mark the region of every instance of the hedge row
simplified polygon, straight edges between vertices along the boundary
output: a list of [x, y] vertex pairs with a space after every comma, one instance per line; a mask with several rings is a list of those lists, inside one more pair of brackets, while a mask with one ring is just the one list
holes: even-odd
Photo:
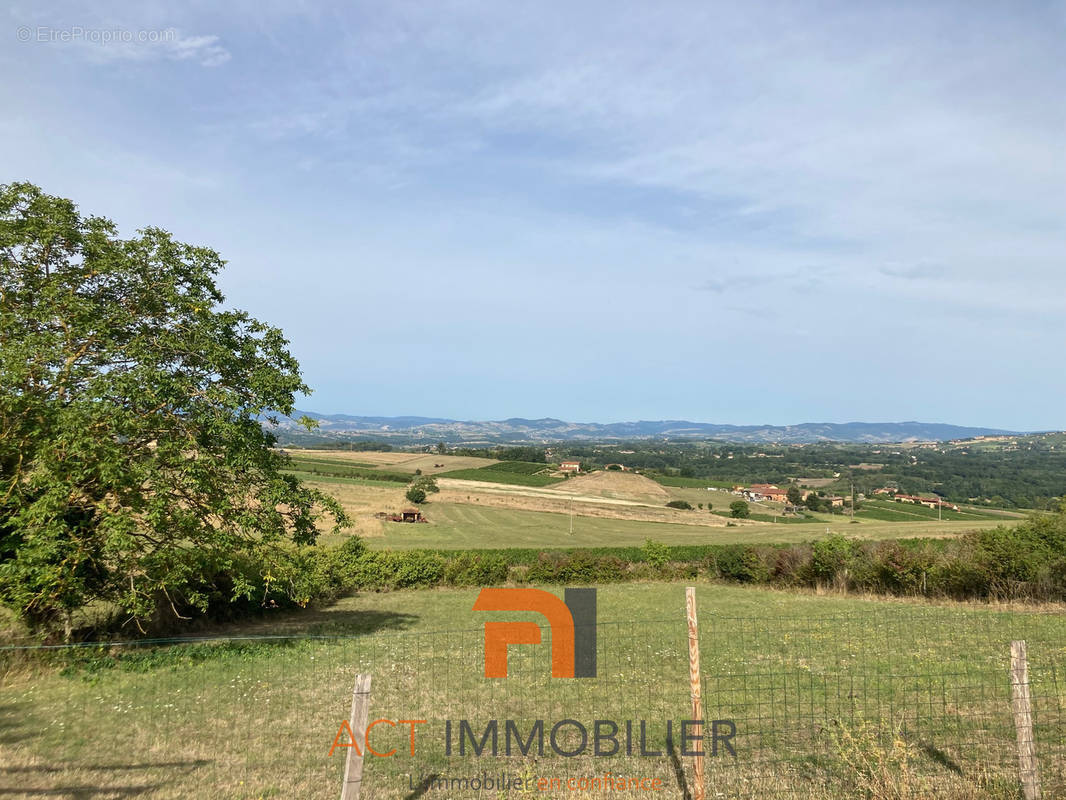
[[836, 534], [812, 543], [789, 545], [701, 545], [671, 546], [649, 541], [642, 547], [596, 548], [561, 550], [413, 551], [371, 551], [355, 538], [336, 548], [290, 550], [270, 567], [271, 583], [245, 576], [258, 586], [262, 597], [279, 604], [331, 598], [352, 591], [444, 586], [475, 586], [499, 584], [600, 584], [635, 580], [709, 578], [741, 583], [787, 587], [833, 587], [857, 591], [963, 599], [1027, 599], [1045, 601], [1066, 601], [1066, 514], [1033, 518], [1013, 528], [1000, 527], [950, 539], [862, 541]]
[[530, 550], [445, 551], [441, 550], [374, 551], [355, 537], [336, 547], [277, 548], [269, 558], [228, 558], [198, 590], [195, 605], [175, 598], [177, 609], [212, 618], [236, 618], [266, 608], [326, 601], [351, 592], [446, 586], [481, 586], [506, 584], [601, 584], [638, 580], [716, 579], [738, 583], [782, 587], [832, 587], [862, 592], [964, 599], [1004, 599], [1066, 601], [1066, 512], [1051, 516], [1031, 519], [1013, 528], [998, 527], [952, 539], [921, 539], [865, 542], [836, 534], [812, 543], [789, 545], [701, 545], [669, 546], [649, 540], [643, 547]]

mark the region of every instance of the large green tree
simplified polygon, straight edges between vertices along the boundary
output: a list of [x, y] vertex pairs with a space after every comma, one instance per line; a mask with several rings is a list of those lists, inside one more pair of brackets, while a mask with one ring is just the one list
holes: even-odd
[[327, 510], [338, 525], [345, 521], [338, 504], [282, 471], [286, 458], [271, 448], [274, 438], [259, 425], [263, 414], [291, 414], [295, 394], [308, 392], [281, 331], [222, 305], [224, 300], [214, 280], [225, 263], [214, 250], [176, 242], [167, 231], [149, 227], [124, 240], [109, 219], [81, 215], [71, 201], [46, 194], [31, 184], [0, 185], [0, 600], [34, 627], [69, 626], [74, 611], [95, 600], [124, 611], [137, 625], [162, 610], [204, 608], [221, 575], [231, 596], [250, 596], [255, 582], [238, 565], [259, 564], [266, 576], [285, 543], [314, 544], [317, 517]]

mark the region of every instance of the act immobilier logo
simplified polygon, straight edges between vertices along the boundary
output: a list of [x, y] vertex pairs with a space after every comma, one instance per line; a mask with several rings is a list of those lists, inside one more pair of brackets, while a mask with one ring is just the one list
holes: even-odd
[[[531, 588], [483, 588], [472, 609], [476, 611], [495, 611], [500, 612], [533, 611], [546, 618], [551, 634], [551, 675], [557, 678], [588, 678], [597, 676], [596, 588], [565, 588], [563, 599], [548, 591]], [[542, 640], [541, 626], [531, 621], [485, 621], [484, 626], [484, 673], [486, 678], [504, 678], [508, 676], [508, 646], [512, 644], [540, 644]]]

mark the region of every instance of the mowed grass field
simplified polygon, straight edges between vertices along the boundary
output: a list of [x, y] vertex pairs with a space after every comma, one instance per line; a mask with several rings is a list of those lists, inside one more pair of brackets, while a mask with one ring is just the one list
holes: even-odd
[[374, 548], [406, 549], [427, 548], [463, 549], [496, 548], [561, 548], [642, 545], [648, 539], [670, 544], [786, 543], [809, 541], [827, 535], [827, 531], [846, 534], [855, 538], [878, 539], [956, 535], [974, 528], [971, 523], [889, 523], [841, 524], [839, 518], [821, 525], [750, 523], [729, 527], [721, 524], [715, 527], [582, 516], [574, 516], [571, 536], [569, 515], [561, 513], [513, 510], [459, 503], [430, 502], [422, 506], [430, 524], [383, 523], [380, 536], [366, 539], [367, 545]]
[[[725, 509], [735, 497], [726, 492], [656, 486], [662, 496], [646, 493], [637, 485], [628, 496], [604, 487], [599, 481], [576, 478], [548, 487], [525, 487], [441, 478], [442, 493], [432, 495], [422, 508], [429, 524], [390, 523], [377, 518], [377, 513], [394, 513], [409, 505], [403, 484], [302, 474], [306, 482], [337, 497], [353, 519], [353, 526], [335, 537], [323, 523], [325, 543], [356, 533], [364, 537], [370, 547], [403, 549], [422, 548], [472, 549], [514, 547], [584, 547], [643, 544], [648, 538], [668, 544], [709, 543], [787, 543], [813, 540], [834, 532], [867, 539], [952, 536], [977, 528], [1016, 523], [1020, 517], [1011, 519], [1000, 516], [939, 522], [934, 518], [915, 516], [903, 522], [861, 518], [854, 523], [844, 515], [818, 514], [810, 523], [738, 521], [729, 527], [730, 520], [704, 510], [680, 511], [664, 508], [667, 499], [685, 499], [693, 504], [710, 501], [716, 511]], [[771, 515], [776, 509], [769, 504], [753, 505], [752, 512]], [[573, 512], [573, 531], [571, 535], [571, 507]]]
[[[364, 798], [415, 798], [424, 776], [469, 776], [502, 772], [530, 777], [617, 774], [661, 779], [664, 797], [683, 797], [693, 781], [689, 760], [672, 758], [665, 742], [665, 720], [690, 717], [684, 584], [651, 583], [604, 586], [598, 589], [597, 679], [550, 679], [550, 630], [541, 645], [511, 646], [508, 679], [483, 678], [483, 614], [472, 610], [478, 588], [365, 594], [316, 610], [281, 614], [217, 631], [234, 637], [279, 636], [311, 637], [154, 644], [39, 655], [0, 653], [0, 789], [5, 797], [334, 798], [339, 792], [344, 756], [327, 754], [347, 713], [356, 673], [372, 675], [370, 719], [420, 719], [415, 757], [408, 752], [408, 726], [378, 725], [372, 744], [381, 752], [397, 747], [395, 757], [366, 759]], [[1054, 797], [1062, 785], [1065, 685], [1048, 677], [1066, 662], [1066, 617], [1058, 608], [1029, 611], [818, 596], [702, 583], [697, 588], [705, 717], [735, 722], [737, 758], [708, 758], [710, 797], [855, 797], [867, 794], [848, 758], [907, 752], [911, 760], [900, 797], [1016, 797], [1010, 783], [1016, 767], [1006, 674], [1008, 643], [1014, 637], [1028, 641], [1046, 796]], [[660, 754], [641, 757], [544, 756], [446, 757], [444, 749], [445, 720], [469, 719], [480, 733], [489, 719], [512, 719], [524, 728], [541, 718], [549, 725], [565, 719], [647, 720], [648, 746]], [[433, 791], [427, 798], [602, 797], [604, 792]], [[839, 741], [841, 731], [859, 739], [861, 751]], [[578, 746], [571, 729], [559, 739], [567, 747]], [[624, 791], [609, 796], [644, 797], [648, 792]], [[919, 775], [937, 789], [920, 792]], [[509, 618], [543, 621], [534, 615], [512, 614]]]

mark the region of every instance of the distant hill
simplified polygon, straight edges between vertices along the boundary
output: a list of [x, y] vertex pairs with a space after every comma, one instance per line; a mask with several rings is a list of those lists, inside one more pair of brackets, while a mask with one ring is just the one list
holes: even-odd
[[[806, 423], [785, 426], [765, 425], [729, 425], [678, 420], [607, 423], [576, 423], [550, 418], [534, 419], [514, 418], [496, 421], [462, 421], [429, 417], [377, 417], [346, 415], [326, 415], [296, 410], [294, 418], [305, 415], [320, 422], [317, 434], [328, 437], [390, 439], [406, 441], [445, 441], [451, 443], [542, 443], [563, 441], [624, 440], [651, 438], [672, 438], [710, 439], [742, 443], [802, 443], [825, 442], [882, 443], [917, 441], [942, 441], [994, 435], [1016, 435], [1013, 431], [911, 421], [879, 423], [854, 422], [844, 423]], [[292, 418], [281, 417], [278, 432], [296, 434], [301, 430]]]

